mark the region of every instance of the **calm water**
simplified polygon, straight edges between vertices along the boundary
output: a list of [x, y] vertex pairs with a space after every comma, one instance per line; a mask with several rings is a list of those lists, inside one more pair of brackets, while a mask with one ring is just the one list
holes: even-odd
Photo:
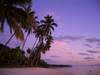
[[[56, 69], [70, 72], [74, 74], [75, 75], [100, 75], [100, 66], [92, 66], [94, 67], [90, 66], [82, 66], [78, 67], [66, 67], [58, 68], [60, 67], [54, 68], [51, 69]], [[91, 69], [91, 73], [90, 71]]]

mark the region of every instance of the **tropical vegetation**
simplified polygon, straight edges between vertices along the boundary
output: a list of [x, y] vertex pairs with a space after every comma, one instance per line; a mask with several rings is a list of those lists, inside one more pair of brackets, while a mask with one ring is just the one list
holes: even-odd
[[[54, 31], [54, 26], [57, 27], [57, 25], [52, 18], [53, 17], [48, 15], [43, 18], [46, 20], [41, 20], [40, 22], [36, 21], [37, 17], [37, 16], [33, 15], [35, 14], [35, 11], [31, 11], [31, 0], [1, 0], [0, 5], [0, 30], [3, 34], [4, 30], [4, 26], [5, 24], [3, 23], [7, 22], [7, 24], [10, 28], [10, 32], [12, 33], [13, 32], [12, 36], [11, 37], [7, 42], [5, 45], [1, 44], [0, 45], [0, 62], [2, 63], [6, 62], [5, 63], [9, 64], [9, 63], [22, 65], [35, 66], [40, 66], [45, 67], [43, 66], [47, 67], [48, 66], [46, 62], [43, 60], [41, 60], [41, 53], [45, 54], [47, 50], [48, 51], [49, 51], [51, 47], [51, 45], [53, 42], [52, 31]], [[16, 36], [16, 38], [21, 40], [23, 43], [23, 45], [21, 49], [20, 46], [19, 46], [15, 48], [11, 48], [7, 47], [8, 42], [9, 43], [13, 36]], [[36, 39], [33, 41], [35, 41], [32, 48], [30, 50], [28, 47], [27, 52], [28, 53], [25, 53], [24, 48], [26, 41], [29, 35], [32, 35], [30, 34], [34, 34]], [[27, 33], [27, 35], [25, 39], [24, 40], [24, 36], [25, 36], [23, 32]], [[27, 54], [29, 55], [26, 55]]]

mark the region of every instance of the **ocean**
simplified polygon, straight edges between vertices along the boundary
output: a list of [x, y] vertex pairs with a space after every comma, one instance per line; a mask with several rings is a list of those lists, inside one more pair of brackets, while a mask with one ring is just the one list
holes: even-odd
[[75, 75], [100, 75], [100, 66], [75, 66], [71, 67], [55, 67], [50, 69], [56, 69], [69, 72], [73, 73]]

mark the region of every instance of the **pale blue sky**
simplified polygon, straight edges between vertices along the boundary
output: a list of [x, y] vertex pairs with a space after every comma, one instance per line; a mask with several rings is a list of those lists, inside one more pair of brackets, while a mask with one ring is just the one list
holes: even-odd
[[[46, 52], [46, 53], [44, 56], [43, 53], [41, 58], [48, 62], [48, 63], [55, 64], [66, 64], [77, 65], [96, 64], [100, 64], [100, 0], [33, 0], [32, 6], [32, 10], [33, 10], [37, 13], [34, 15], [38, 16], [38, 20], [44, 19], [43, 17], [48, 15], [48, 14], [53, 16], [54, 21], [55, 21], [58, 25], [57, 29], [55, 26], [55, 31], [53, 32], [52, 33], [55, 41], [51, 48], [50, 51]], [[0, 43], [4, 43], [3, 44], [7, 41], [10, 36], [9, 31], [6, 26], [5, 28], [5, 33], [9, 33], [7, 34], [1, 34], [0, 32]], [[33, 34], [28, 37], [28, 39], [24, 49], [26, 50], [29, 46], [31, 49], [35, 39]], [[22, 44], [20, 41], [16, 41], [14, 37], [11, 42], [7, 46], [14, 47], [19, 45], [22, 46]]]

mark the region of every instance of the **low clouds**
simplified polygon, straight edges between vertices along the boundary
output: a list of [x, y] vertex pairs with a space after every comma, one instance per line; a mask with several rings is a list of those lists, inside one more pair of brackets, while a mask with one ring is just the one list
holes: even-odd
[[75, 52], [74, 51], [70, 51], [69, 53], [68, 51], [68, 56], [74, 56], [75, 54]]
[[88, 55], [90, 54], [84, 53], [79, 53], [79, 55]]
[[100, 39], [96, 38], [87, 38], [86, 41], [91, 43], [96, 42], [100, 42]]
[[86, 57], [83, 59], [95, 59], [92, 57]]
[[83, 44], [83, 45], [88, 47], [91, 48], [93, 47], [89, 44]]
[[52, 11], [50, 12], [46, 12], [47, 14], [52, 15], [55, 19], [59, 19], [62, 18], [62, 15], [58, 15], [58, 17], [55, 12], [56, 11]]
[[54, 61], [51, 59], [44, 59], [48, 64], [52, 64], [59, 63], [58, 61]]
[[96, 44], [99, 45], [100, 45], [100, 43]]
[[54, 37], [55, 40], [60, 40], [58, 41], [62, 40], [60, 41], [65, 40], [70, 40], [74, 41], [83, 39], [85, 37], [83, 36], [71, 36], [68, 35], [64, 36]]
[[87, 50], [87, 52], [92, 53], [99, 53], [100, 51], [91, 50]]
[[52, 46], [59, 47], [66, 45], [68, 43], [56, 41], [52, 44]]
[[100, 58], [100, 56], [97, 57]]
[[86, 60], [89, 61], [94, 61], [92, 60]]
[[55, 53], [57, 52], [61, 52], [59, 53], [63, 52], [63, 49], [50, 49], [51, 50], [47, 52], [50, 54]]
[[[88, 43], [84, 44], [83, 45], [88, 47], [91, 48], [100, 48], [99, 45], [100, 47], [100, 39], [98, 38], [93, 37], [95, 38], [86, 38], [83, 36], [77, 36], [65, 35], [67, 36], [62, 36], [54, 37], [54, 40], [62, 42], [63, 41], [67, 41], [71, 40], [72, 41], [76, 41], [81, 40], [86, 42]], [[96, 44], [92, 46], [91, 44], [95, 43], [93, 44]]]
[[56, 58], [62, 57], [60, 56], [50, 56]]
[[[86, 44], [83, 44], [85, 46], [89, 47], [89, 48], [100, 48], [99, 46], [100, 46], [100, 39], [99, 38], [95, 38], [95, 37], [94, 38], [85, 38], [84, 36], [71, 36], [71, 35], [66, 35], [66, 36], [58, 36], [58, 37], [54, 37], [54, 40], [56, 40], [56, 41], [68, 41], [68, 40], [71, 40], [71, 41], [78, 41], [78, 40], [81, 40], [87, 42]], [[92, 46], [90, 43], [94, 43], [95, 45]], [[95, 43], [96, 43], [96, 44]]]

